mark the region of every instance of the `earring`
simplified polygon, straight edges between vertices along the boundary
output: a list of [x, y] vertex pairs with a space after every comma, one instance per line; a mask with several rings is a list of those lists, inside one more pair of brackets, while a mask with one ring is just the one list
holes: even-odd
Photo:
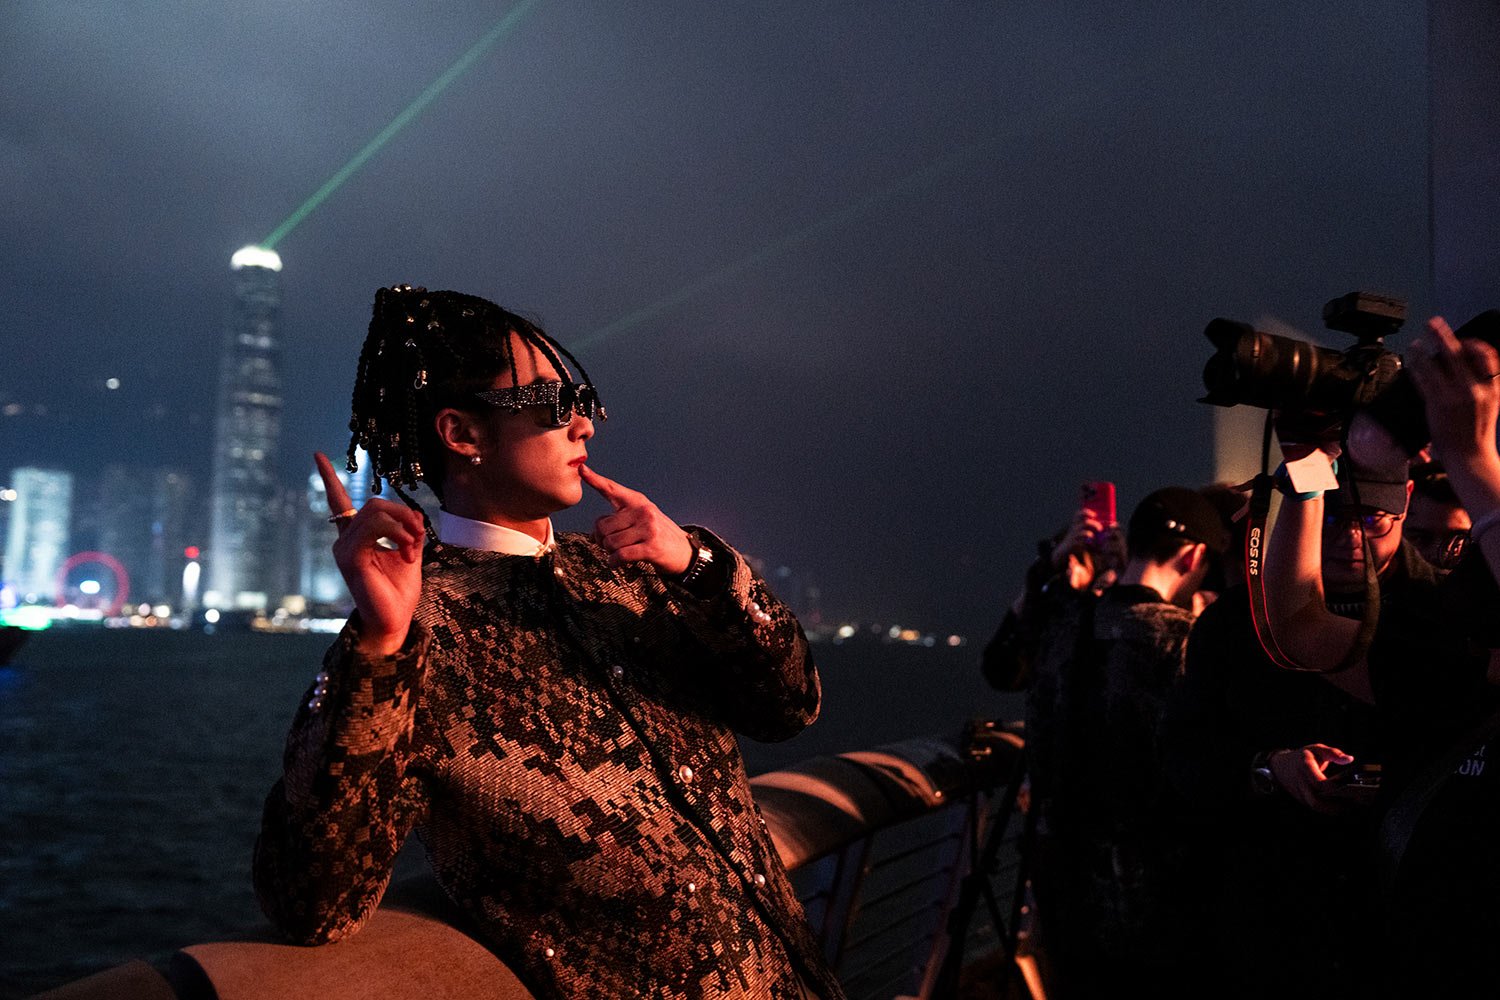
[[482, 456], [477, 453], [470, 456], [469, 462], [473, 466], [478, 466], [482, 464]]

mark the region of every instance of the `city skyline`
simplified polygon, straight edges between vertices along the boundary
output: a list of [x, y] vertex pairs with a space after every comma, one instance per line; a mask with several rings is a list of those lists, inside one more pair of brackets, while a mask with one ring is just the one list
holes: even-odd
[[[13, 544], [10, 521], [27, 519], [27, 502], [35, 503], [34, 485], [40, 480], [51, 496], [46, 567], [29, 593], [13, 586], [12, 561], [0, 558], [0, 613], [29, 601], [47, 606], [82, 605], [93, 610], [112, 608], [117, 615], [151, 615], [150, 624], [195, 621], [207, 607], [236, 610], [226, 603], [200, 601], [200, 571], [210, 556], [200, 540], [208, 536], [210, 506], [192, 477], [181, 469], [112, 463], [82, 475], [59, 469], [17, 469], [8, 474], [24, 488], [18, 490], [0, 483], [0, 556]], [[267, 617], [278, 611], [316, 618], [340, 617], [350, 609], [349, 595], [330, 551], [336, 532], [328, 522], [326, 493], [320, 475], [311, 473], [305, 482], [279, 485], [268, 507], [273, 529], [263, 564], [271, 585], [263, 611]], [[747, 554], [747, 558], [796, 609], [810, 631], [827, 631], [837, 642], [873, 627], [890, 640], [931, 642], [932, 631], [889, 623], [823, 619], [821, 589], [814, 574]], [[369, 499], [364, 475], [338, 474], [356, 504]], [[62, 591], [54, 589], [64, 564], [72, 567]]]
[[[1358, 287], [1407, 297], [1413, 319], [1468, 301], [1439, 297], [1429, 274], [1427, 12], [1393, 0], [1349, 8], [1045, 7], [799, 4], [792, 9], [666, 3], [628, 12], [611, 6], [539, 2], [393, 133], [387, 130], [512, 10], [377, 3], [360, 8], [204, 8], [174, 0], [129, 14], [22, 0], [7, 41], [7, 246], [0, 249], [8, 356], [23, 359], [0, 376], [0, 468], [59, 461], [81, 470], [136, 453], [209, 482], [219, 339], [227, 309], [223, 262], [239, 247], [265, 239], [380, 136], [388, 138], [280, 239], [284, 387], [278, 482], [304, 480], [313, 449], [343, 453], [349, 387], [375, 287], [403, 282], [475, 292], [534, 318], [582, 360], [608, 400], [612, 419], [589, 447], [600, 472], [646, 493], [674, 520], [710, 525], [741, 548], [818, 574], [828, 614], [871, 620], [910, 617], [972, 634], [992, 626], [1041, 540], [1067, 521], [1082, 481], [1115, 480], [1123, 508], [1164, 483], [1200, 484], [1212, 475], [1213, 414], [1200, 403], [1205, 323], [1220, 316], [1319, 337], [1321, 303]], [[603, 511], [592, 496], [558, 523], [583, 530]]]

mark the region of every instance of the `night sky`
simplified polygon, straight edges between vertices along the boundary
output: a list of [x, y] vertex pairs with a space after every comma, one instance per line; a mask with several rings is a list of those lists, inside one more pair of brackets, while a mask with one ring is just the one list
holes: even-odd
[[[1426, 187], [1426, 18], [1422, 5], [1394, 0], [1320, 4], [770, 2], [543, 0], [275, 247], [282, 257], [285, 420], [280, 463], [289, 484], [306, 478], [313, 448], [342, 454], [354, 364], [376, 286], [402, 282], [478, 293], [533, 317], [582, 356], [612, 415], [590, 448], [598, 471], [644, 491], [677, 521], [709, 524], [741, 549], [818, 581], [826, 614], [984, 637], [1017, 586], [1036, 541], [1069, 518], [1082, 479], [1117, 480], [1123, 514], [1151, 488], [1211, 477], [1210, 409], [1198, 403], [1210, 318], [1286, 324], [1318, 337], [1322, 302], [1359, 287], [1410, 298], [1414, 330], [1431, 306]], [[110, 461], [182, 466], [207, 479], [219, 338], [231, 295], [230, 254], [265, 237], [513, 7], [382, 0], [237, 4], [22, 1], [6, 5], [0, 58], [0, 472], [35, 463], [82, 473]], [[593, 496], [558, 524], [581, 528], [606, 508]]]

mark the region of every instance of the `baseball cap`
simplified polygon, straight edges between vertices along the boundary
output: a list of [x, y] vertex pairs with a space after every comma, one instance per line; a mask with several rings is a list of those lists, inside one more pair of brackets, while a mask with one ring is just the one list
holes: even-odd
[[1130, 518], [1128, 532], [1131, 537], [1144, 537], [1164, 532], [1180, 535], [1186, 540], [1205, 544], [1213, 553], [1224, 553], [1229, 546], [1230, 535], [1216, 506], [1199, 491], [1184, 487], [1173, 486], [1160, 489], [1150, 494], [1137, 505]]
[[[1327, 496], [1331, 507], [1347, 509], [1353, 507], [1369, 508], [1399, 515], [1406, 511], [1408, 499], [1407, 486], [1410, 469], [1405, 458], [1398, 458], [1386, 464], [1376, 465], [1353, 462], [1352, 457], [1347, 463], [1341, 458], [1338, 476], [1341, 488]], [[1353, 489], [1349, 481], [1352, 474]]]

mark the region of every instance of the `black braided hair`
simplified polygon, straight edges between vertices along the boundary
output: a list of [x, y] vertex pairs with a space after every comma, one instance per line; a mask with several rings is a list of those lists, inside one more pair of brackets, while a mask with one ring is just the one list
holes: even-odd
[[[377, 289], [368, 333], [361, 350], [351, 404], [350, 437], [346, 467], [351, 474], [357, 472], [356, 448], [368, 452], [374, 493], [384, 478], [410, 507], [421, 509], [404, 491], [425, 481], [441, 499], [442, 480], [447, 454], [434, 429], [434, 416], [442, 407], [472, 407], [474, 394], [491, 388], [496, 377], [508, 373], [513, 384], [519, 382], [510, 333], [545, 356], [565, 382], [588, 383], [588, 376], [576, 359], [535, 324], [483, 298], [452, 291], [432, 291], [408, 285]], [[578, 374], [575, 381], [563, 357]]]

